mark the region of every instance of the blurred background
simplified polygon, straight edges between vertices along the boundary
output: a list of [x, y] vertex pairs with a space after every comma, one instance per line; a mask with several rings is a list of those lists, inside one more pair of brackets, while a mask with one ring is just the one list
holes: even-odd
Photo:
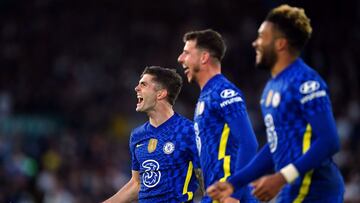
[[[13, 203], [71, 203], [100, 202], [113, 194], [130, 179], [131, 172], [128, 142], [131, 129], [147, 120], [146, 115], [135, 112], [136, 100], [134, 89], [145, 66], [158, 65], [176, 69], [184, 76], [176, 59], [183, 49], [182, 35], [187, 31], [212, 28], [220, 32], [226, 40], [228, 50], [223, 63], [223, 73], [243, 90], [254, 129], [261, 144], [265, 143], [265, 132], [259, 107], [260, 94], [270, 74], [254, 69], [255, 54], [251, 44], [256, 37], [258, 28], [269, 9], [283, 3], [304, 7], [312, 22], [314, 33], [303, 55], [306, 62], [315, 68], [328, 83], [342, 146], [341, 150], [334, 158], [341, 170], [346, 182], [345, 202], [360, 202], [360, 113], [359, 100], [360, 32], [360, 1], [354, 0], [342, 1], [305, 1], [235, 0], [217, 1], [213, 0], [151, 1], [134, 0], [128, 1], [104, 0], [100, 1], [32, 0], [0, 0], [0, 202]], [[185, 82], [184, 87], [175, 106], [176, 111], [192, 119], [199, 89], [196, 85]]]

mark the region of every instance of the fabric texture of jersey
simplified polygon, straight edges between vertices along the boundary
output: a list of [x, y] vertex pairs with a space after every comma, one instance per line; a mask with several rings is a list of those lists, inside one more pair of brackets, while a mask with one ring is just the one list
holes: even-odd
[[[312, 116], [325, 111], [331, 112], [331, 106], [327, 86], [320, 76], [312, 69], [305, 64], [301, 59], [298, 59], [287, 68], [275, 77], [269, 80], [264, 90], [260, 101], [266, 129], [268, 143], [275, 167], [276, 171], [295, 161], [310, 148], [314, 140], [316, 140], [318, 135], [314, 134], [308, 120]], [[322, 162], [321, 166], [308, 172], [297, 179], [294, 183], [286, 185], [280, 194], [279, 202], [310, 202], [318, 198], [334, 196], [339, 197], [344, 193], [344, 184], [338, 169], [330, 157]]]
[[164, 123], [156, 128], [152, 126], [147, 122], [143, 125], [133, 130], [130, 139], [130, 149], [132, 157], [132, 170], [139, 171], [141, 184], [139, 194], [139, 203], [156, 203], [160, 202], [173, 203], [191, 201], [198, 185], [192, 169], [199, 168], [199, 158], [197, 153], [193, 128], [193, 123], [189, 120], [176, 113]]
[[[237, 151], [239, 146], [240, 138], [232, 133], [227, 124], [232, 120], [240, 116], [247, 115], [245, 103], [243, 99], [241, 91], [233, 84], [222, 75], [218, 74], [209, 80], [203, 88], [198, 99], [194, 116], [194, 128], [196, 136], [197, 146], [200, 157], [200, 161], [204, 176], [205, 187], [207, 187], [219, 180], [224, 181], [234, 173], [236, 167]], [[242, 200], [250, 199], [254, 199], [250, 192], [250, 188], [246, 188], [241, 197]], [[203, 198], [202, 202], [211, 202], [213, 201], [207, 196]]]

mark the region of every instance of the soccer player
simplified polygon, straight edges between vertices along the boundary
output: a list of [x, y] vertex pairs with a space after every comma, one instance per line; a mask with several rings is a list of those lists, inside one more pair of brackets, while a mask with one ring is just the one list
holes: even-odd
[[132, 157], [132, 177], [128, 183], [124, 186], [114, 195], [104, 202], [109, 203], [119, 203], [132, 202], [136, 200], [141, 203], [168, 203], [191, 202], [198, 185], [193, 174], [194, 168], [199, 168], [199, 159], [196, 148], [193, 124], [191, 121], [173, 111], [173, 106], [182, 86], [182, 79], [174, 70], [153, 66], [145, 68], [143, 72], [139, 83], [135, 88], [138, 100], [136, 108], [136, 112], [145, 112], [149, 118], [149, 121], [132, 131], [130, 141], [130, 149]]
[[[196, 137], [196, 142], [200, 157], [200, 163], [204, 176], [205, 186], [209, 186], [217, 180], [225, 181], [234, 173], [236, 168], [239, 169], [246, 165], [256, 153], [258, 144], [251, 125], [246, 109], [244, 98], [240, 90], [232, 83], [221, 74], [221, 60], [223, 59], [226, 49], [225, 44], [221, 36], [218, 32], [208, 29], [209, 30], [195, 31], [186, 33], [183, 38], [185, 45], [181, 54], [178, 58], [178, 62], [182, 65], [185, 73], [189, 82], [195, 82], [201, 87], [201, 92], [196, 107], [194, 118], [194, 126]], [[230, 198], [227, 198], [226, 202], [257, 202], [256, 198], [251, 195], [248, 187], [245, 186]], [[214, 202], [206, 195], [202, 201], [203, 203], [210, 202]]]
[[[252, 181], [253, 193], [260, 200], [267, 201], [271, 199], [281, 191], [277, 198], [277, 202], [317, 202], [338, 203], [343, 202], [344, 186], [343, 180], [337, 166], [332, 162], [332, 157], [339, 149], [339, 140], [332, 111], [327, 85], [315, 70], [309, 67], [300, 57], [300, 53], [311, 35], [312, 29], [310, 22], [303, 9], [286, 5], [282, 5], [270, 11], [258, 31], [258, 37], [253, 43], [256, 53], [256, 67], [270, 71], [272, 77], [265, 86], [260, 102], [265, 123], [268, 142], [248, 165], [234, 175], [225, 183], [218, 182], [206, 190], [213, 199], [221, 199], [229, 195], [233, 192]], [[266, 175], [271, 170], [276, 173]]]

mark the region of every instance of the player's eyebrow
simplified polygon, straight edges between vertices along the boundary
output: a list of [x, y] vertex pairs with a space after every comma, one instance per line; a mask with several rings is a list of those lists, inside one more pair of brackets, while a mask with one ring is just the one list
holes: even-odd
[[139, 81], [139, 84], [145, 86], [148, 84], [147, 82], [143, 81]]

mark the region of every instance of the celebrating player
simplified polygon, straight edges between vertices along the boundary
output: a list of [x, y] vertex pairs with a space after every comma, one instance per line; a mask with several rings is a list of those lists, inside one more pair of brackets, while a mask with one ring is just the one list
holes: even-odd
[[[343, 180], [337, 167], [333, 162], [331, 157], [339, 150], [339, 142], [327, 86], [323, 79], [299, 57], [302, 50], [312, 33], [310, 22], [303, 9], [286, 5], [282, 5], [271, 10], [258, 30], [258, 37], [253, 43], [256, 53], [256, 67], [270, 71], [272, 77], [265, 87], [260, 101], [265, 124], [268, 142], [248, 165], [233, 176], [224, 183], [218, 182], [207, 189], [208, 194], [214, 199], [222, 199], [228, 196], [233, 192], [252, 181], [254, 195], [261, 200], [266, 201], [270, 200], [281, 190], [276, 202], [343, 202], [344, 185]], [[276, 170], [274, 174], [263, 176], [272, 170]]]
[[[212, 184], [217, 180], [226, 181], [234, 173], [236, 168], [239, 169], [245, 166], [254, 156], [258, 145], [249, 120], [243, 95], [239, 89], [221, 74], [221, 61], [225, 53], [225, 44], [220, 34], [212, 30], [200, 30], [186, 33], [183, 38], [185, 45], [181, 54], [178, 58], [178, 62], [183, 66], [186, 75], [189, 82], [195, 81], [201, 88], [201, 92], [196, 107], [194, 118], [194, 126], [196, 137], [197, 146], [200, 156], [201, 167], [204, 175], [205, 186]], [[255, 198], [251, 195], [248, 187], [244, 186], [231, 197], [226, 199], [226, 203], [235, 202], [257, 202]], [[203, 198], [202, 202], [211, 202], [213, 201], [207, 196]]]
[[173, 70], [154, 66], [145, 68], [138, 85], [135, 88], [138, 100], [136, 111], [146, 113], [150, 120], [132, 131], [130, 141], [130, 147], [132, 158], [132, 177], [128, 183], [124, 186], [114, 195], [104, 202], [109, 203], [120, 203], [131, 202], [137, 199], [139, 203], [169, 203], [192, 202], [194, 192], [197, 188], [197, 183], [193, 174], [194, 168], [198, 168], [199, 164], [195, 141], [193, 126], [192, 122], [173, 111], [173, 106], [182, 86], [182, 78]]

